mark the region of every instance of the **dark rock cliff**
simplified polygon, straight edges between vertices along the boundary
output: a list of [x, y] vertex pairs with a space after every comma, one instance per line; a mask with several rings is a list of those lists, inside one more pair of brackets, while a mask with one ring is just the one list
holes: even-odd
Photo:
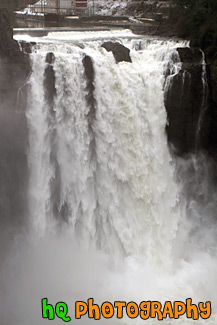
[[27, 143], [27, 126], [25, 114], [27, 96], [26, 95], [27, 90], [26, 81], [31, 69], [30, 66], [28, 55], [23, 53], [19, 50], [19, 46], [17, 42], [13, 40], [13, 32], [10, 26], [8, 17], [5, 12], [0, 12], [0, 140], [0, 212], [1, 224], [11, 223], [15, 225], [27, 214], [26, 196], [27, 178], [27, 161], [26, 157]]
[[213, 156], [214, 155], [216, 159], [217, 157], [217, 63], [208, 63], [207, 68], [208, 81], [209, 89], [209, 96], [210, 100], [209, 107], [210, 118], [211, 122], [210, 129], [209, 150]]
[[165, 104], [168, 116], [167, 134], [169, 141], [178, 155], [182, 155], [202, 149], [215, 156], [217, 152], [216, 140], [217, 140], [217, 68], [204, 63], [204, 56], [202, 51], [198, 48], [177, 48], [182, 64], [182, 68], [179, 73], [172, 78], [169, 87], [165, 94]]

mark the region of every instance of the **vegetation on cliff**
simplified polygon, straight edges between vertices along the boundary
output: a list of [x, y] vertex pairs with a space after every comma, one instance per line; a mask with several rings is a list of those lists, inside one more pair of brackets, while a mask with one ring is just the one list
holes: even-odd
[[175, 4], [173, 11], [173, 16], [175, 18], [180, 36], [184, 37], [188, 37], [194, 39], [198, 41], [198, 46], [205, 50], [207, 55], [212, 59], [217, 60], [217, 0], [173, 0]]

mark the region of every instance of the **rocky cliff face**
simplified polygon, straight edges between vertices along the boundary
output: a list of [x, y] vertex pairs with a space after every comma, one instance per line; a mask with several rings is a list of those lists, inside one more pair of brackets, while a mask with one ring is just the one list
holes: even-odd
[[209, 63], [207, 66], [208, 78], [209, 89], [210, 93], [209, 92], [210, 98], [210, 107], [209, 109], [211, 122], [210, 129], [209, 150], [209, 151], [217, 157], [217, 64], [213, 63]]
[[30, 65], [28, 56], [20, 51], [17, 42], [13, 40], [13, 32], [9, 24], [8, 15], [4, 12], [0, 12], [0, 102], [0, 166], [0, 212], [1, 224], [13, 223], [14, 224], [26, 215], [27, 211], [26, 207], [27, 165], [26, 153], [27, 143], [27, 125], [25, 116], [26, 100], [26, 81], [30, 71]]
[[165, 104], [168, 116], [168, 124], [167, 128], [168, 140], [172, 144], [175, 151], [178, 155], [183, 155], [196, 150], [202, 149], [215, 156], [217, 153], [216, 139], [217, 141], [217, 68], [203, 63], [205, 59], [203, 52], [198, 48], [177, 48], [182, 64], [182, 68], [179, 73], [172, 78], [170, 85], [165, 95]]

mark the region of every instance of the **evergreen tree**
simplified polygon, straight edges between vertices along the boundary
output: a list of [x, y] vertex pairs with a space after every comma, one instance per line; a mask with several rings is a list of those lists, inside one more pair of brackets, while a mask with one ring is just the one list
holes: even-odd
[[14, 10], [17, 9], [18, 5], [18, 0], [0, 0], [0, 8], [6, 8], [10, 10]]
[[217, 58], [217, 0], [173, 0], [176, 6], [177, 12], [180, 18], [179, 23], [179, 31], [182, 36], [198, 39], [202, 48], [206, 49], [209, 55]]

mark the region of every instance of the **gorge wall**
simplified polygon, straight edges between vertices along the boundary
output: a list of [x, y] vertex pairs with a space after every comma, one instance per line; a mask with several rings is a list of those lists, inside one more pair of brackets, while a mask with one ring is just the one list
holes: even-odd
[[217, 132], [217, 68], [215, 64], [206, 62], [207, 60], [204, 53], [198, 47], [191, 47], [187, 48], [177, 48], [182, 63], [182, 67], [178, 74], [175, 75], [165, 96], [165, 105], [168, 116], [167, 132], [169, 141], [174, 147], [175, 152], [180, 155], [186, 154], [194, 151], [198, 149], [203, 149], [216, 158], [217, 148], [216, 149]]
[[25, 83], [30, 71], [30, 64], [28, 56], [20, 51], [18, 43], [13, 38], [13, 31], [10, 27], [8, 16], [5, 12], [0, 12], [0, 100], [0, 158], [0, 212], [1, 224], [14, 223], [20, 222], [20, 220], [16, 220], [12, 217], [16, 215], [18, 219], [22, 219], [26, 214], [26, 183], [28, 171], [27, 170], [26, 150], [27, 138], [27, 129], [25, 113], [26, 107], [26, 90]]

